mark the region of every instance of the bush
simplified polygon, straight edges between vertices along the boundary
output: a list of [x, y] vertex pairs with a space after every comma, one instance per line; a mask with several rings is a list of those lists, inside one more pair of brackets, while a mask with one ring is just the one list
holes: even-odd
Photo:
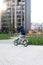
[[43, 36], [34, 36], [30, 37], [27, 37], [28, 41], [28, 45], [43, 45]]

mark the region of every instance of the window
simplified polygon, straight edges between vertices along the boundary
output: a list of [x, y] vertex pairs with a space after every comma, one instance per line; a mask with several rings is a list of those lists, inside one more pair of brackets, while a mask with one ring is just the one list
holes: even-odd
[[21, 22], [21, 19], [16, 20], [19, 22]]
[[18, 0], [19, 3], [21, 0]]
[[18, 26], [22, 25], [20, 24], [22, 23], [17, 23]]

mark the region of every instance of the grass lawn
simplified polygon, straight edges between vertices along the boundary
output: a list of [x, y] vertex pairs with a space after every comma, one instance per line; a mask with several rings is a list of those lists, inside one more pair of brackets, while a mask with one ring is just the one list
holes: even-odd
[[11, 35], [9, 34], [0, 34], [0, 40], [5, 39], [10, 39]]
[[28, 41], [28, 45], [43, 45], [43, 35], [41, 36], [35, 36], [27, 37]]
[[6, 39], [10, 39], [10, 37], [14, 37], [12, 36], [17, 37], [20, 35], [17, 33], [11, 35], [11, 33], [9, 34], [0, 34], [0, 40]]

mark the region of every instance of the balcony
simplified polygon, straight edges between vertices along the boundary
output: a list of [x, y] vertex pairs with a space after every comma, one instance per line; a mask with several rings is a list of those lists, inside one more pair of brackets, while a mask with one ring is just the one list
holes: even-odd
[[19, 6], [16, 7], [17, 10], [20, 10], [21, 8], [20, 4]]
[[22, 5], [25, 5], [25, 2], [22, 2]]

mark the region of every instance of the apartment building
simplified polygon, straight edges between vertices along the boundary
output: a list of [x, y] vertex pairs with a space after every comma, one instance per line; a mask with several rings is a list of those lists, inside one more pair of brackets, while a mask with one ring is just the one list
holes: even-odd
[[[27, 32], [31, 27], [31, 0], [7, 0], [9, 1], [6, 0], [7, 7], [6, 14], [3, 14], [7, 16], [5, 18], [3, 15], [4, 19], [6, 19], [5, 23], [6, 22], [10, 23], [8, 24], [11, 25], [12, 25], [14, 30], [17, 29], [17, 31], [22, 24], [26, 30]], [[2, 21], [2, 23], [3, 23], [3, 22]]]

